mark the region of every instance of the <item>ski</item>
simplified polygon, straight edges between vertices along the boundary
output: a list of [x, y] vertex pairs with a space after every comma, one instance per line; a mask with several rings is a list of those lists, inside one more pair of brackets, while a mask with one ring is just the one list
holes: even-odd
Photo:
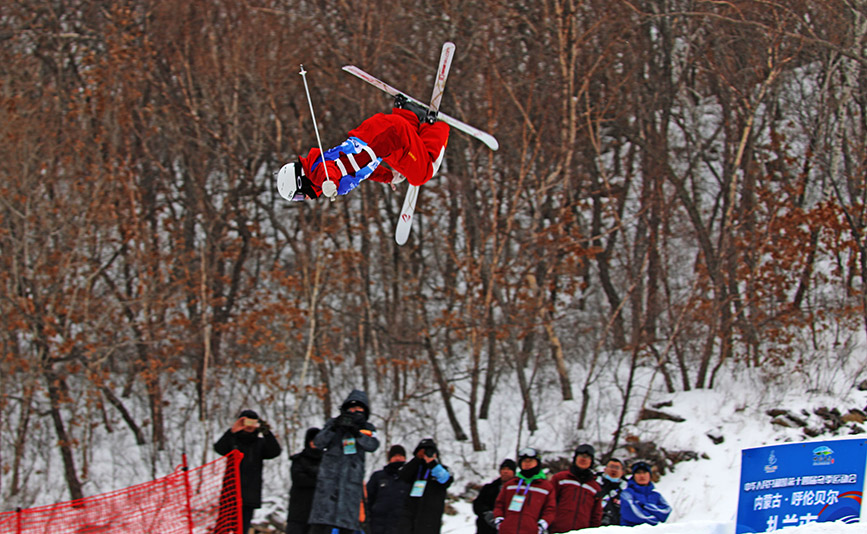
[[[425, 108], [432, 108], [432, 106], [427, 105], [371, 75], [353, 65], [348, 65], [341, 68], [345, 71], [355, 76], [373, 86], [392, 96], [402, 95], [410, 101]], [[493, 150], [497, 150], [499, 146], [496, 138], [490, 134], [443, 113], [439, 113], [437, 119], [446, 122], [450, 126], [471, 136], [477, 139]]]
[[[420, 187], [410, 184], [407, 190], [396, 227], [395, 240], [397, 244], [401, 246], [407, 242], [412, 226], [412, 220]], [[437, 113], [442, 99], [448, 74], [453, 57], [455, 47], [453, 43], [447, 42], [443, 45], [429, 109]]]

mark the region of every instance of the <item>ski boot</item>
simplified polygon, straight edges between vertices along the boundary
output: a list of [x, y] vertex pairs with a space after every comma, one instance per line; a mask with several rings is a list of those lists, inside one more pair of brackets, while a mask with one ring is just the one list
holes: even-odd
[[395, 96], [393, 108], [405, 109], [414, 113], [418, 118], [420, 122], [425, 122], [429, 124], [434, 124], [438, 121], [437, 117], [438, 113], [420, 104], [411, 101], [401, 93]]

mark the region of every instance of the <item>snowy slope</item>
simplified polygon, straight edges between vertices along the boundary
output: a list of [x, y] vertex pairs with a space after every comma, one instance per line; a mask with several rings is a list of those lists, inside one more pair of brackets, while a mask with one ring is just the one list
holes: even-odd
[[[786, 409], [803, 416], [812, 427], [821, 428], [822, 420], [811, 413], [818, 407], [836, 407], [845, 413], [846, 408], [865, 408], [867, 393], [851, 387], [851, 381], [840, 381], [839, 387], [806, 387], [802, 384], [793, 384], [787, 388], [770, 387], [763, 379], [746, 373], [731, 378], [711, 391], [701, 390], [659, 396], [654, 401], [670, 401], [663, 411], [685, 418], [681, 423], [660, 420], [642, 421], [634, 426], [631, 431], [670, 450], [693, 450], [703, 457], [697, 460], [679, 463], [655, 485], [674, 508], [668, 523], [652, 527], [606, 527], [595, 530], [601, 534], [650, 533], [695, 534], [733, 534], [740, 474], [740, 454], [742, 449], [777, 443], [846, 438], [859, 427], [850, 425], [814, 438], [805, 436], [802, 428], [787, 428], [772, 424], [767, 412], [770, 408]], [[784, 529], [788, 534], [867, 533], [867, 524], [819, 523]], [[450, 534], [475, 534], [474, 518], [469, 502], [455, 503], [459, 515], [446, 517], [443, 532]], [[707, 433], [725, 437], [722, 443], [714, 444]], [[831, 382], [841, 377], [829, 378]]]

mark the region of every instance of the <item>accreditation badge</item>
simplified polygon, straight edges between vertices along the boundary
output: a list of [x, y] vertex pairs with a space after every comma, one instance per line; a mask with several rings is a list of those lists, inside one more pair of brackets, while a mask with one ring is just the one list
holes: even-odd
[[410, 492], [410, 497], [421, 497], [423, 494], [426, 486], [427, 480], [416, 480], [414, 483]]
[[354, 437], [351, 437], [342, 439], [343, 448], [343, 452], [345, 455], [356, 454], [356, 441]]
[[524, 504], [527, 495], [521, 495], [516, 493], [512, 498], [508, 507], [508, 511], [520, 512]]

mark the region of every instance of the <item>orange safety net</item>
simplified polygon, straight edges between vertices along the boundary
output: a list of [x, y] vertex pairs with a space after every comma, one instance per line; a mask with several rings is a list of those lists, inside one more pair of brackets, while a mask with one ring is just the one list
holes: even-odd
[[170, 476], [120, 490], [73, 501], [9, 512], [0, 513], [0, 534], [34, 534], [39, 533], [68, 534], [127, 533], [190, 534], [194, 533], [241, 534], [241, 505], [239, 466], [243, 454], [236, 450], [219, 459], [194, 469], [187, 469], [185, 460]]

